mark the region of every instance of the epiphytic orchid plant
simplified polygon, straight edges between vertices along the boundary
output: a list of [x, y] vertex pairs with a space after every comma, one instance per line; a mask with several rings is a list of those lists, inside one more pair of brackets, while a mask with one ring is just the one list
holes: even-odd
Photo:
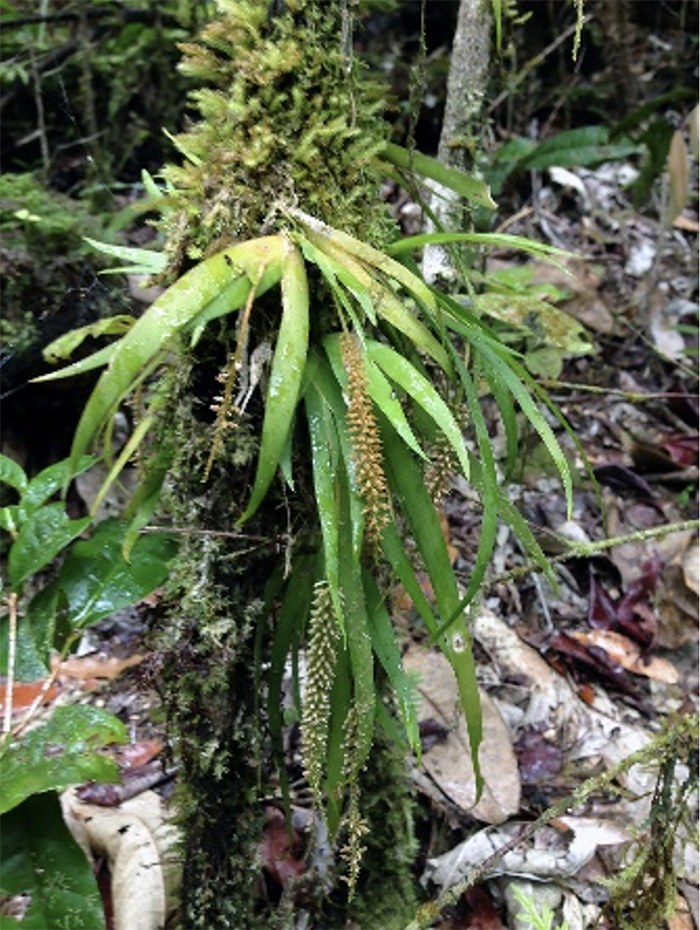
[[[515, 463], [517, 448], [516, 406], [537, 431], [557, 466], [570, 504], [572, 483], [564, 455], [536, 400], [538, 388], [519, 361], [463, 303], [434, 289], [398, 258], [432, 237], [396, 241], [387, 254], [292, 207], [280, 207], [279, 232], [225, 248], [181, 275], [135, 323], [120, 317], [112, 331], [124, 333], [108, 347], [42, 379], [54, 379], [105, 366], [83, 412], [74, 437], [68, 473], [76, 473], [83, 454], [101, 437], [109, 454], [113, 417], [125, 399], [173, 359], [173, 340], [185, 337], [195, 346], [208, 323], [226, 315], [238, 314], [236, 350], [222, 378], [208, 471], [223, 448], [218, 436], [238, 397], [248, 359], [247, 334], [260, 296], [280, 285], [281, 307], [269, 372], [256, 472], [246, 502], [231, 519], [240, 527], [256, 513], [280, 469], [291, 484], [289, 447], [294, 426], [305, 414], [319, 529], [319, 550], [310, 572], [292, 573], [278, 617], [268, 680], [268, 715], [274, 745], [281, 746], [280, 692], [284, 666], [299, 628], [299, 604], [306, 605], [307, 685], [301, 713], [305, 770], [311, 787], [334, 832], [340, 824], [339, 787], [350, 785], [349, 821], [359, 823], [352, 786], [371, 748], [375, 722], [388, 712], [376, 692], [374, 666], [377, 661], [393, 686], [405, 742], [417, 753], [421, 752], [411, 684], [405, 673], [389, 613], [370, 567], [382, 556], [404, 587], [431, 636], [453, 666], [467, 723], [477, 780], [482, 718], [465, 611], [480, 590], [494, 546], [499, 518], [509, 525], [533, 560], [551, 577], [551, 570], [526, 523], [501, 489], [488, 429], [478, 399], [486, 388], [496, 401], [507, 440], [508, 467]], [[483, 505], [481, 535], [467, 591], [458, 588], [426, 473], [431, 448], [442, 447], [450, 464], [478, 489]], [[152, 514], [168, 463], [147, 477], [131, 506], [127, 550]], [[112, 467], [97, 502], [150, 431], [161, 402], [158, 391]], [[512, 244], [554, 258], [558, 250], [501, 234], [435, 234], [432, 241], [467, 240], [477, 246]], [[336, 326], [310, 340], [310, 315], [319, 312], [317, 293], [310, 294], [308, 268], [323, 278], [324, 313], [330, 294]], [[404, 542], [410, 534], [435, 591], [432, 603], [422, 590]], [[122, 257], [135, 258], [141, 270], [158, 271], [165, 264], [159, 253], [104, 247]], [[95, 327], [89, 327], [52, 345], [46, 352], [60, 358]], [[473, 430], [473, 444], [466, 443], [455, 400], [462, 402]], [[99, 322], [99, 333], [109, 332], [109, 322]]]

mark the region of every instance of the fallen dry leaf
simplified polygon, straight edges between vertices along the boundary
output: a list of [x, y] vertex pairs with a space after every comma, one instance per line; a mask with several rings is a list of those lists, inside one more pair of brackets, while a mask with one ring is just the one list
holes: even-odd
[[593, 645], [603, 649], [616, 662], [628, 671], [667, 684], [677, 684], [679, 680], [679, 674], [676, 668], [666, 659], [659, 657], [642, 658], [639, 647], [626, 636], [615, 631], [604, 629], [595, 629], [588, 632], [573, 632], [569, 635], [585, 645]]
[[125, 670], [143, 662], [145, 657], [139, 653], [124, 659], [119, 659], [115, 657], [107, 657], [101, 652], [80, 657], [72, 656], [60, 663], [59, 657], [55, 655], [51, 657], [51, 667], [53, 671], [58, 664], [58, 674], [67, 677], [82, 680], [93, 678], [114, 679]]
[[[12, 707], [13, 713], [19, 713], [27, 710], [42, 691], [45, 683], [45, 679], [30, 683], [14, 682], [12, 697]], [[47, 691], [42, 700], [42, 704], [48, 704], [60, 694], [62, 688], [54, 682]], [[6, 698], [7, 686], [5, 682], [0, 682], [0, 711], [4, 711]]]
[[175, 855], [176, 831], [165, 819], [162, 798], [151, 790], [124, 803], [120, 809], [111, 809], [81, 802], [72, 788], [61, 795], [64, 820], [76, 840], [89, 858], [101, 856], [107, 859], [110, 871], [115, 930], [161, 930], [165, 925], [166, 915], [176, 901], [179, 872]]
[[490, 823], [501, 823], [518, 811], [520, 803], [520, 776], [510, 734], [494, 702], [481, 690], [484, 737], [478, 754], [485, 784], [481, 800], [475, 805], [476, 791], [466, 723], [459, 711], [459, 695], [450, 664], [441, 653], [412, 647], [403, 658], [406, 671], [417, 673], [420, 677], [418, 689], [422, 699], [418, 711], [418, 721], [433, 720], [444, 727], [445, 737], [434, 742], [423, 754], [423, 766], [444, 793], [457, 805], [478, 819]]

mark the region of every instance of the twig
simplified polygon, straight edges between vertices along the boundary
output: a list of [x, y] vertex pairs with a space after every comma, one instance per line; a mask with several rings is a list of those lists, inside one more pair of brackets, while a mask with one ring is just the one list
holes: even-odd
[[[550, 531], [552, 538], [567, 546], [567, 551], [549, 559], [551, 564], [564, 562], [573, 558], [590, 557], [612, 548], [631, 542], [642, 542], [649, 539], [663, 538], [674, 533], [685, 532], [700, 529], [700, 520], [694, 519], [633, 532], [629, 534], [613, 537], [588, 543], [576, 543]], [[491, 584], [501, 583], [526, 574], [539, 570], [539, 566], [532, 563], [517, 567], [491, 580]]]
[[569, 389], [594, 394], [618, 396], [632, 403], [640, 403], [653, 400], [692, 399], [696, 398], [697, 394], [690, 392], [637, 393], [624, 390], [572, 382], [561, 381], [554, 379], [541, 379], [538, 383], [547, 390], [558, 389]]
[[608, 786], [620, 775], [628, 771], [634, 766], [659, 762], [669, 750], [669, 746], [676, 741], [685, 737], [692, 738], [697, 732], [699, 717], [694, 714], [683, 717], [670, 729], [658, 736], [641, 749], [631, 754], [607, 771], [586, 780], [569, 796], [562, 799], [542, 813], [535, 821], [525, 827], [521, 833], [508, 842], [477, 867], [469, 871], [461, 880], [451, 887], [442, 891], [437, 899], [420, 907], [413, 921], [408, 924], [405, 930], [424, 930], [437, 920], [443, 910], [456, 903], [468, 889], [481, 880], [496, 866], [503, 856], [531, 838], [537, 831], [568, 811], [581, 805], [593, 794]]
[[140, 529], [141, 534], [148, 534], [152, 533], [190, 535], [220, 537], [262, 542], [277, 542], [286, 538], [286, 534], [280, 534], [276, 536], [266, 536], [247, 534], [235, 531], [222, 531], [208, 530], [185, 527], [171, 527], [148, 525]]
[[[560, 35], [541, 52], [527, 62], [525, 64], [508, 88], [501, 92], [489, 106], [487, 112], [492, 113], [504, 100], [510, 96], [534, 68], [538, 67], [560, 44], [568, 39], [576, 30], [576, 23], [574, 23]], [[590, 22], [591, 16], [586, 21]]]
[[[23, 718], [12, 730], [12, 735], [16, 737], [24, 731], [31, 721], [36, 713], [44, 698], [55, 681], [60, 671], [61, 664], [73, 644], [82, 634], [82, 630], [76, 630], [68, 636], [59, 656], [59, 661], [55, 663], [54, 667], [44, 682], [41, 689]], [[9, 733], [5, 733], [5, 738], [8, 734]]]
[[13, 696], [15, 672], [17, 634], [17, 605], [18, 595], [13, 591], [8, 597], [9, 619], [8, 648], [8, 664], [5, 697], [4, 720], [3, 731], [5, 736], [10, 733], [13, 707]]

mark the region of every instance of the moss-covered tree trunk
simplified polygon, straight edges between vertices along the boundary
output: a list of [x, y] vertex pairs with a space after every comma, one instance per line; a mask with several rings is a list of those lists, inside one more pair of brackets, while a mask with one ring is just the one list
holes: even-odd
[[[268, 789], [261, 667], [268, 657], [276, 612], [264, 607], [269, 583], [291, 555], [301, 552], [318, 527], [309, 524], [311, 490], [299, 435], [293, 442], [295, 493], [290, 501], [280, 480], [257, 515], [239, 530], [236, 526], [250, 492], [262, 411], [261, 391], [254, 389], [244, 413], [231, 406], [227, 426], [214, 417], [236, 346], [244, 339], [233, 316], [211, 327], [194, 352], [184, 345], [161, 424], [161, 445], [174, 455], [169, 480], [169, 508], [183, 541], [169, 590], [169, 616], [155, 637], [162, 657], [161, 683], [174, 749], [181, 761], [179, 805], [185, 833], [183, 924], [188, 928], [272, 926], [260, 892], [259, 848], [263, 821], [261, 795]], [[164, 171], [175, 189], [164, 220], [171, 276], [223, 246], [276, 229], [279, 200], [381, 246], [391, 227], [376, 193], [376, 181], [368, 165], [382, 134], [377, 89], [359, 81], [349, 42], [350, 4], [333, 4], [320, 0], [237, 0], [218, 4], [220, 17], [205, 30], [199, 45], [185, 45], [183, 70], [206, 85], [191, 96], [200, 118], [177, 140], [184, 164]], [[370, 817], [369, 850], [371, 894], [356, 896], [365, 927], [401, 925], [414, 902], [410, 877], [411, 828], [404, 768], [393, 749], [381, 749], [382, 771], [367, 771], [362, 779], [372, 787], [377, 826]], [[242, 355], [235, 360], [254, 387], [253, 360], [257, 348], [262, 359], [278, 313], [273, 297], [255, 301]], [[337, 891], [324, 924], [346, 922], [345, 896]], [[311, 320], [312, 332], [324, 328], [323, 316]], [[388, 870], [383, 883], [382, 857]]]

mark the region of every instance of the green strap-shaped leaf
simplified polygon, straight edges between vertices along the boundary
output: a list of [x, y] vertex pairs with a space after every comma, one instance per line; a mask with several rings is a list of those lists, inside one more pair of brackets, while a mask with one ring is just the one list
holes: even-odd
[[117, 344], [106, 371], [102, 374], [84, 410], [76, 431], [71, 452], [69, 474], [74, 474], [77, 463], [105, 422], [138, 380], [142, 373], [172, 337], [195, 318], [210, 303], [227, 290], [230, 312], [245, 304], [253, 279], [257, 282], [256, 293], [262, 293], [277, 283], [281, 274], [282, 252], [285, 241], [282, 236], [272, 236], [239, 244], [210, 257], [184, 275], [153, 303], [127, 334]]
[[500, 494], [497, 473], [489, 435], [481, 409], [475, 384], [463, 362], [455, 351], [454, 360], [464, 388], [479, 447], [481, 462], [472, 463], [472, 477], [481, 495], [482, 509], [482, 518], [477, 551], [466, 592], [459, 604], [437, 633], [433, 637], [434, 642], [445, 635], [451, 627], [462, 615], [464, 610], [471, 604], [481, 588], [493, 553], [497, 532]]
[[[444, 621], [452, 618], [460, 603], [457, 584], [436, 511], [415, 461], [386, 420], [380, 415], [387, 477], [400, 502], [401, 510], [407, 520], [409, 528], [421, 554], [431, 581], [440, 613]], [[460, 616], [455, 621], [451, 636], [438, 638], [438, 645], [452, 665], [457, 681], [462, 709], [466, 720], [478, 795], [483, 785], [478, 756], [478, 752], [482, 737], [482, 723], [479, 693], [470, 639], [464, 618]]]
[[73, 520], [68, 517], [63, 503], [54, 503], [42, 507], [30, 516], [23, 524], [10, 550], [8, 561], [8, 568], [12, 591], [19, 592], [24, 581], [50, 563], [69, 543], [83, 532], [93, 522], [91, 517]]
[[479, 179], [474, 178], [455, 168], [449, 167], [435, 159], [417, 152], [411, 151], [392, 143], [387, 143], [381, 154], [381, 158], [385, 158], [390, 162], [400, 168], [414, 171], [433, 180], [479, 205], [493, 210], [498, 207], [492, 198], [488, 185]]
[[[359, 304], [372, 324], [376, 326], [376, 316], [371, 295], [364, 284], [353, 274], [347, 264], [341, 264], [330, 254], [317, 249], [310, 241], [303, 236], [299, 236], [299, 243], [306, 259], [317, 265], [330, 285], [338, 296], [344, 307], [347, 307], [347, 299], [338, 284], [339, 281], [349, 291]], [[350, 313], [351, 318], [355, 315]]]
[[282, 317], [272, 362], [266, 401], [257, 471], [249, 504], [238, 522], [242, 523], [253, 515], [262, 501], [277, 470], [292, 424], [300, 393], [308, 351], [309, 317], [309, 300], [308, 285], [304, 261], [299, 249], [288, 238], [284, 238], [282, 266]]
[[[338, 441], [338, 448], [349, 474], [352, 493], [350, 502], [353, 537], [353, 550], [355, 558], [359, 560], [363, 541], [364, 519], [364, 506], [357, 487], [354, 471], [353, 450], [347, 424], [347, 405], [343, 393], [346, 387], [346, 377], [339, 353], [332, 366], [323, 358], [315, 357], [314, 383], [332, 414]], [[337, 458], [334, 468], [339, 467]]]
[[461, 431], [449, 409], [430, 382], [407, 360], [388, 346], [368, 340], [367, 351], [369, 356], [386, 374], [409, 394], [433, 419], [456, 453], [465, 476], [469, 478], [469, 458]]
[[39, 383], [53, 381], [75, 376], [100, 367], [107, 365], [119, 346], [119, 342], [115, 342], [70, 365], [56, 371], [50, 372], [32, 379], [30, 383]]
[[499, 248], [517, 249], [544, 258], [573, 277], [573, 273], [556, 259], [577, 258], [576, 254], [550, 245], [532, 240], [525, 237], [501, 233], [481, 233], [437, 232], [407, 237], [391, 244], [386, 250], [394, 256], [428, 245], [440, 245], [458, 242], [462, 242]]
[[[309, 239], [315, 246], [323, 251], [336, 248], [359, 259], [401, 284], [411, 293], [433, 310], [436, 306], [434, 297], [428, 285], [404, 266], [387, 255], [375, 249], [371, 246], [341, 231], [328, 226], [316, 218], [295, 209], [289, 209], [289, 214], [301, 223]], [[331, 251], [335, 258], [339, 258], [339, 251]]]
[[115, 269], [110, 269], [111, 273], [121, 272], [126, 273], [149, 274], [153, 275], [164, 271], [168, 263], [165, 253], [147, 249], [114, 245], [97, 241], [87, 237], [82, 238], [97, 251], [131, 263], [130, 265]]
[[321, 525], [325, 563], [325, 572], [338, 622], [343, 630], [344, 624], [339, 579], [339, 536], [335, 481], [339, 456], [339, 442], [330, 410], [315, 385], [310, 383], [305, 394], [305, 403], [310, 439], [315, 499]]
[[404, 669], [401, 658], [401, 654], [390, 618], [377, 585], [369, 572], [363, 571], [363, 579], [372, 645], [375, 652], [395, 692], [408, 744], [420, 760], [421, 748], [415, 702], [415, 689]]
[[83, 343], [86, 338], [98, 338], [105, 335], [122, 335], [129, 331], [135, 321], [133, 316], [127, 315], [119, 315], [107, 318], [103, 318], [91, 324], [69, 331], [53, 341], [42, 350], [43, 357], [48, 362], [53, 364], [63, 359], [69, 358], [74, 351]]

